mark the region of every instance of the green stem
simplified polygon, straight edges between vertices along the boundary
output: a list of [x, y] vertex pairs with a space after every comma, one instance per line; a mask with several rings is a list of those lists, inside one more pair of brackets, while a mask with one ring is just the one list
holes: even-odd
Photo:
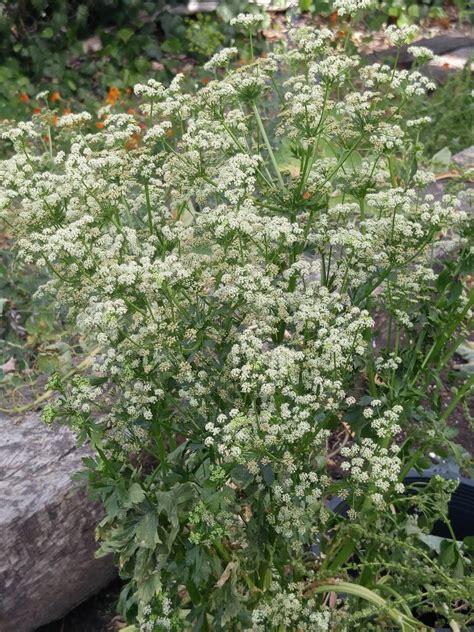
[[451, 414], [458, 404], [463, 398], [471, 389], [474, 385], [474, 375], [471, 375], [469, 379], [467, 379], [463, 386], [459, 390], [458, 392], [447, 407], [441, 417], [441, 421], [447, 420]]
[[252, 103], [252, 107], [257, 123], [259, 129], [263, 139], [269, 155], [271, 161], [274, 169], [276, 173], [282, 191], [285, 191], [285, 185], [283, 180], [277, 163], [274, 154], [273, 150], [267, 135], [260, 115], [255, 103]]
[[153, 232], [153, 225], [151, 209], [151, 204], [148, 183], [145, 183], [144, 188], [145, 188], [146, 206], [147, 210], [148, 226], [150, 234], [154, 233]]
[[331, 592], [348, 594], [365, 600], [381, 609], [386, 609], [389, 616], [393, 619], [396, 624], [400, 625], [403, 632], [415, 631], [420, 629], [422, 625], [419, 621], [392, 607], [388, 601], [373, 591], [363, 586], [346, 582], [337, 582], [318, 585], [310, 590], [313, 594]]

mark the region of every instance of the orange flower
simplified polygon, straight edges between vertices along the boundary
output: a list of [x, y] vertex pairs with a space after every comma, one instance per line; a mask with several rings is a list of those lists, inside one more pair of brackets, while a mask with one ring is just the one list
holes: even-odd
[[54, 127], [57, 125], [58, 117], [56, 113], [54, 113], [52, 117], [52, 121], [51, 122]]
[[107, 97], [106, 98], [106, 102], [111, 105], [115, 105], [115, 104], [118, 99], [120, 95], [120, 90], [115, 86], [111, 86], [108, 91]]
[[103, 129], [105, 127], [105, 123], [102, 121], [97, 121], [95, 125], [97, 129]]
[[60, 100], [61, 99], [61, 95], [60, 95], [59, 91], [55, 91], [51, 94], [51, 98], [50, 96], [52, 102], [56, 102]]
[[203, 78], [201, 81], [203, 85], [207, 85], [209, 83], [210, 79], [208, 78]]
[[65, 109], [64, 107], [63, 113], [62, 115], [64, 116], [72, 113], [72, 112], [71, 108], [67, 107]]
[[130, 107], [129, 109], [128, 107], [127, 113], [130, 115], [134, 115], [136, 112], [135, 108]]
[[308, 200], [312, 197], [311, 196], [310, 192], [306, 191], [305, 191], [302, 196], [304, 200]]
[[22, 103], [27, 103], [29, 100], [29, 96], [27, 94], [23, 93], [19, 95], [19, 98]]
[[41, 111], [41, 108], [37, 107], [35, 108], [34, 108], [33, 112], [34, 114], [38, 114], [41, 113], [42, 109]]

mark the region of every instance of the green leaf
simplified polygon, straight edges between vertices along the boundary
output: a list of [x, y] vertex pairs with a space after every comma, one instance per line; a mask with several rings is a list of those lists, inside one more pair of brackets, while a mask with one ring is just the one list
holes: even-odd
[[145, 498], [145, 494], [141, 486], [137, 483], [133, 483], [128, 491], [128, 497], [132, 504], [138, 504]]
[[464, 548], [468, 551], [474, 551], [474, 536], [468, 536], [464, 538], [463, 543]]
[[44, 39], [51, 39], [54, 35], [54, 31], [51, 27], [47, 27], [42, 31], [41, 36]]
[[444, 540], [440, 536], [428, 535], [421, 533], [418, 535], [418, 539], [425, 543], [430, 549], [434, 551], [439, 555], [441, 551], [441, 544]]
[[393, 6], [388, 8], [387, 14], [392, 17], [398, 17], [400, 14], [401, 9], [398, 7], [393, 7]]
[[125, 28], [123, 28], [118, 31], [117, 36], [122, 42], [127, 43], [134, 34], [134, 33], [131, 29]]
[[139, 545], [145, 548], [154, 549], [156, 545], [161, 542], [158, 533], [158, 518], [155, 512], [147, 512], [138, 524], [136, 531], [136, 540]]
[[175, 37], [171, 37], [163, 42], [161, 49], [165, 52], [172, 54], [180, 54], [183, 50], [183, 46], [179, 38]]
[[446, 566], [452, 566], [456, 560], [456, 556], [457, 552], [456, 547], [453, 541], [444, 539], [440, 544], [440, 553], [439, 558], [441, 563], [442, 563]]
[[436, 173], [445, 170], [450, 166], [452, 154], [449, 147], [445, 146], [434, 155], [431, 160], [432, 166]]

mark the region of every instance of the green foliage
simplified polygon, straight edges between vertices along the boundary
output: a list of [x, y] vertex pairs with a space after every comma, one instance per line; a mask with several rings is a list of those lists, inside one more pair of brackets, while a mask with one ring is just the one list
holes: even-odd
[[65, 326], [64, 315], [57, 312], [52, 296], [44, 295], [33, 300], [34, 293], [49, 279], [47, 273], [31, 265], [26, 266], [15, 260], [12, 245], [3, 232], [0, 255], [0, 379], [4, 410], [26, 405], [40, 392], [44, 382], [43, 376], [57, 371], [63, 374], [72, 367], [74, 358], [77, 354], [75, 347], [77, 342]]
[[224, 36], [218, 22], [208, 15], [199, 15], [196, 20], [186, 20], [186, 38], [190, 51], [208, 57], [214, 53], [224, 40]]
[[0, 5], [0, 81], [3, 89], [0, 98], [0, 118], [26, 118], [29, 107], [25, 102], [41, 89], [58, 90], [64, 100], [90, 101], [91, 95], [103, 96], [111, 85], [116, 86], [123, 90], [145, 76], [157, 76], [157, 63], [162, 78], [175, 74], [178, 59], [173, 60], [173, 56], [190, 55], [207, 57], [226, 39], [233, 39], [234, 33], [226, 24], [247, 3], [240, 0], [230, 4], [211, 18], [205, 15], [189, 18], [169, 12], [168, 8], [176, 8], [184, 3], [177, 1], [142, 2], [135, 0], [73, 0], [33, 0], [8, 2], [1, 0]]
[[415, 98], [409, 107], [410, 115], [429, 116], [433, 122], [420, 132], [420, 140], [423, 144], [425, 154], [429, 159], [445, 147], [454, 154], [472, 145], [473, 137], [474, 103], [472, 97], [474, 82], [469, 61], [462, 71], [456, 72], [427, 99], [422, 97]]

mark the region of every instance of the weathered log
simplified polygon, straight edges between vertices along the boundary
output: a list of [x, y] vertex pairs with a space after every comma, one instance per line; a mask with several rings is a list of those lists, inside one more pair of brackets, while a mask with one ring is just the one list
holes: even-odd
[[84, 486], [71, 479], [82, 467], [82, 458], [88, 454], [87, 448], [77, 448], [71, 432], [65, 428], [48, 429], [35, 413], [22, 418], [0, 417], [0, 632], [29, 632], [44, 624], [60, 617], [111, 581], [115, 574], [111, 558], [94, 559], [97, 546], [93, 532], [103, 513], [100, 505], [89, 500]]
[[[413, 58], [408, 52], [409, 46], [421, 46], [429, 48], [435, 55], [442, 55], [460, 49], [474, 46], [474, 37], [454, 33], [428, 38], [423, 38], [416, 41], [411, 44], [401, 46], [398, 56], [398, 66], [410, 66], [413, 62]], [[397, 55], [397, 47], [391, 47], [386, 49], [376, 51], [370, 54], [365, 57], [368, 63], [393, 63]]]

